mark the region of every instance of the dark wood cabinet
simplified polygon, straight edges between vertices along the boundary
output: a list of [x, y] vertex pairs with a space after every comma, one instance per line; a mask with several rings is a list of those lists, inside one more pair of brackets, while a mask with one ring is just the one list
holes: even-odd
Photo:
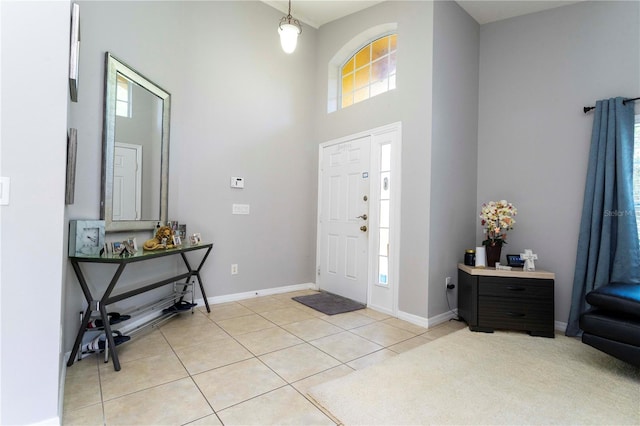
[[496, 329], [523, 330], [534, 336], [554, 337], [554, 274], [546, 271], [524, 272], [520, 267], [508, 271], [491, 268], [476, 268], [459, 264], [458, 271], [458, 315], [466, 321], [471, 331], [492, 332]]

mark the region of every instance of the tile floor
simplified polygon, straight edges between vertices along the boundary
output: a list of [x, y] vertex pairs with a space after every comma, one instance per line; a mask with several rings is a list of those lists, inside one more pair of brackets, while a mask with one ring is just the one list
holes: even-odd
[[310, 290], [256, 298], [211, 306], [211, 314], [201, 307], [192, 314], [184, 313], [118, 347], [122, 370], [115, 373], [112, 363], [104, 363], [102, 354], [85, 358], [67, 369], [63, 413], [63, 425], [161, 425], [206, 425], [263, 424], [331, 425], [336, 424], [305, 397], [308, 389], [316, 385], [371, 365], [464, 327], [462, 323], [451, 321], [428, 330], [369, 309], [329, 317], [290, 299], [295, 296], [315, 292]]

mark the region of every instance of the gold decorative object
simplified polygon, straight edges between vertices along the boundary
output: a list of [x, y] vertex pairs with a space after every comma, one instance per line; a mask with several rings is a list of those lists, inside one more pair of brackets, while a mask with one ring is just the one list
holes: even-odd
[[144, 250], [150, 250], [148, 251], [163, 249], [174, 248], [173, 239], [174, 232], [171, 227], [167, 226], [161, 226], [156, 232], [155, 237], [151, 239], [144, 242], [143, 247]]

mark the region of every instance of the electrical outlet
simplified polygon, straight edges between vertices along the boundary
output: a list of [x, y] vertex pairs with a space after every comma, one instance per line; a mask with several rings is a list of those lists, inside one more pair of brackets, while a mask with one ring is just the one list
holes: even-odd
[[455, 284], [452, 283], [452, 278], [450, 277], [446, 277], [445, 282], [445, 287], [447, 290], [451, 290], [455, 288]]
[[234, 275], [238, 274], [238, 264], [231, 264], [231, 274]]

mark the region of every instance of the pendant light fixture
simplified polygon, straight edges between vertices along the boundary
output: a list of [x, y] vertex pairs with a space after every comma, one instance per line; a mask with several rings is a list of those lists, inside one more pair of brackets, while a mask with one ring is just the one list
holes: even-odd
[[280, 40], [283, 51], [288, 54], [292, 53], [296, 48], [298, 35], [302, 33], [302, 28], [298, 20], [294, 19], [291, 14], [291, 0], [289, 1], [288, 15], [281, 18], [278, 27], [278, 32], [280, 36]]

